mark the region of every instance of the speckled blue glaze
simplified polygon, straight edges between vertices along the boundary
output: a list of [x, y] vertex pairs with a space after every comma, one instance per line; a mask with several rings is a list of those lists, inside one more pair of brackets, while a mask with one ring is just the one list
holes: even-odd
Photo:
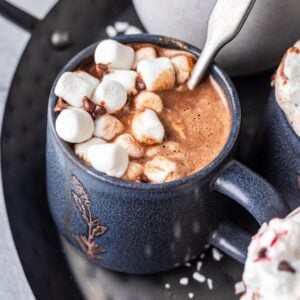
[[[56, 99], [52, 89], [49, 101], [47, 135], [47, 185], [49, 205], [54, 219], [59, 230], [73, 245], [84, 252], [96, 264], [112, 269], [130, 273], [151, 273], [171, 269], [199, 255], [207, 242], [211, 242], [241, 262], [245, 259], [246, 248], [250, 239], [249, 235], [235, 225], [223, 223], [224, 215], [224, 208], [220, 193], [228, 195], [245, 207], [261, 223], [275, 216], [284, 216], [288, 211], [286, 204], [280, 200], [273, 188], [260, 177], [239, 163], [231, 160], [238, 137], [240, 125], [240, 109], [238, 97], [234, 87], [226, 74], [214, 65], [211, 70], [213, 76], [220, 85], [227, 97], [233, 121], [232, 131], [225, 147], [216, 159], [203, 169], [192, 175], [176, 181], [157, 185], [127, 182], [108, 176], [89, 167], [75, 156], [71, 147], [57, 136], [54, 126], [56, 115], [53, 111]], [[187, 50], [198, 56], [200, 51], [192, 46], [177, 40], [153, 35], [118, 36], [117, 40], [124, 43], [139, 42], [147, 42], [170, 48]], [[66, 65], [62, 72], [72, 70], [83, 60], [93, 54], [96, 43], [81, 52]], [[98, 232], [98, 237], [92, 234], [93, 228]]]
[[296, 134], [288, 122], [284, 113], [276, 101], [274, 88], [272, 90], [268, 102], [265, 114], [262, 141], [258, 157], [257, 170], [275, 186], [289, 205], [291, 209], [294, 209], [300, 205], [300, 139]]

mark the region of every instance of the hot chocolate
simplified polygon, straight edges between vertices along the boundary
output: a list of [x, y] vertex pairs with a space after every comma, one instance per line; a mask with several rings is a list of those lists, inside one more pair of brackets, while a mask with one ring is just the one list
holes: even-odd
[[[221, 89], [210, 74], [195, 90], [189, 90], [186, 85], [195, 61], [191, 54], [183, 51], [160, 48], [150, 44], [140, 44], [124, 45], [112, 40], [107, 40], [100, 43], [95, 52], [95, 57], [84, 62], [72, 73], [64, 73], [56, 86], [56, 94], [59, 98], [55, 111], [63, 111], [58, 115], [56, 127], [57, 132], [62, 139], [73, 144], [75, 153], [88, 164], [109, 175], [132, 181], [152, 183], [160, 183], [175, 180], [189, 175], [203, 168], [216, 158], [226, 144], [231, 128], [231, 115], [226, 98]], [[93, 120], [93, 126], [88, 126]]]

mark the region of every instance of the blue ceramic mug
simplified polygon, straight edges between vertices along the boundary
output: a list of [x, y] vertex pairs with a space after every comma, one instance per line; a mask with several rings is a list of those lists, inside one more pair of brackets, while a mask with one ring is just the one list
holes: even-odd
[[[47, 185], [49, 205], [54, 219], [60, 232], [76, 247], [82, 251], [87, 257], [97, 264], [115, 270], [131, 273], [151, 273], [167, 270], [182, 264], [200, 254], [209, 241], [239, 261], [244, 261], [250, 236], [236, 225], [222, 223], [224, 218], [224, 201], [218, 197], [219, 193], [229, 196], [252, 214], [259, 224], [275, 216], [284, 216], [288, 211], [286, 204], [281, 200], [271, 185], [259, 176], [232, 158], [239, 134], [241, 116], [238, 96], [232, 83], [225, 73], [214, 64], [211, 69], [211, 73], [226, 95], [232, 116], [232, 126], [230, 135], [224, 148], [215, 160], [198, 172], [182, 179], [162, 184], [152, 184], [128, 182], [108, 176], [86, 165], [74, 153], [70, 146], [59, 138], [55, 131], [55, 122], [57, 114], [52, 111], [57, 99], [53, 92], [56, 80], [51, 91], [48, 109], [47, 140]], [[189, 51], [197, 56], [201, 53], [197, 48], [180, 41], [160, 36], [142, 34], [118, 37], [117, 40], [123, 43], [151, 43], [164, 47]], [[96, 43], [78, 54], [63, 68], [62, 72], [74, 70], [79, 63], [93, 55]]]
[[277, 189], [282, 195], [292, 210], [300, 206], [300, 137], [298, 137], [290, 125], [284, 113], [276, 101], [275, 90], [273, 88], [270, 94], [267, 105], [265, 114], [260, 146], [257, 157], [257, 169], [259, 173], [263, 174]]

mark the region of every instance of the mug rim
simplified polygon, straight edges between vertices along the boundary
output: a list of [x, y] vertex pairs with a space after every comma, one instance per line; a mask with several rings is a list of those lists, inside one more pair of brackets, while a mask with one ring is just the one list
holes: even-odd
[[[92, 56], [96, 47], [101, 40], [83, 49], [78, 53], [64, 66], [55, 79], [51, 88], [48, 104], [47, 125], [52, 133], [54, 138], [66, 157], [72, 161], [76, 166], [96, 179], [120, 187], [131, 189], [159, 191], [173, 188], [207, 177], [214, 171], [218, 170], [231, 155], [237, 142], [241, 123], [241, 111], [239, 99], [236, 89], [228, 75], [218, 66], [214, 63], [211, 67], [210, 73], [220, 86], [226, 96], [231, 113], [232, 122], [229, 136], [226, 143], [220, 153], [205, 167], [190, 175], [170, 182], [156, 184], [142, 183], [127, 181], [107, 175], [89, 166], [78, 157], [68, 143], [62, 140], [57, 134], [55, 127], [55, 122], [57, 115], [53, 109], [58, 97], [54, 93], [55, 86], [60, 76], [67, 71], [72, 71], [84, 60]], [[133, 35], [121, 35], [114, 38], [113, 39], [125, 44], [132, 43], [149, 43], [168, 48], [187, 51], [199, 58], [201, 50], [196, 47], [177, 39], [160, 35], [144, 34], [135, 34]]]
[[[269, 98], [273, 101], [275, 105], [278, 110], [278, 115], [280, 122], [279, 121], [280, 126], [283, 130], [285, 136], [290, 143], [296, 153], [298, 148], [299, 149], [300, 149], [300, 137], [298, 136], [288, 120], [286, 115], [285, 113], [277, 101], [275, 90], [275, 87], [273, 87], [270, 94]], [[299, 150], [298, 149], [298, 152], [299, 154]]]

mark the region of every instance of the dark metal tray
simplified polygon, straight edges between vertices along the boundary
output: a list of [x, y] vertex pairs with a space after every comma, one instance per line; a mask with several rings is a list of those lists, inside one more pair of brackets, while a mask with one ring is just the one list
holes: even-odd
[[[65, 251], [48, 210], [45, 188], [45, 149], [46, 109], [50, 87], [57, 73], [74, 54], [88, 45], [106, 36], [105, 27], [117, 20], [127, 21], [142, 28], [141, 24], [130, 1], [88, 0], [83, 1], [61, 0], [43, 21], [36, 22], [27, 19], [25, 26], [32, 31], [32, 36], [18, 67], [11, 87], [4, 116], [1, 145], [2, 172], [5, 198], [10, 222], [16, 246], [27, 278], [37, 299], [82, 299], [82, 295], [67, 262]], [[214, 280], [214, 290], [209, 290], [206, 284], [201, 284], [191, 279], [188, 286], [179, 285], [179, 278], [191, 275], [195, 268], [196, 261], [191, 267], [182, 267], [173, 271], [149, 276], [132, 276], [99, 269], [102, 279], [99, 283], [103, 291], [104, 299], [138, 300], [147, 299], [188, 299], [188, 292], [195, 293], [195, 299], [235, 299], [234, 290], [234, 282], [241, 280], [242, 266], [228, 257], [224, 257], [220, 262], [215, 262], [209, 253], [204, 261], [203, 273]], [[271, 71], [252, 77], [240, 78], [234, 81], [241, 96], [243, 119], [239, 157], [244, 163], [251, 165], [251, 149], [267, 97]], [[50, 45], [50, 36], [54, 29], [69, 30], [71, 37], [71, 46], [63, 50], [57, 50]], [[239, 216], [239, 222], [252, 223], [247, 214], [240, 214], [241, 209], [235, 206], [231, 217]], [[171, 283], [171, 291], [165, 291], [164, 283]]]

